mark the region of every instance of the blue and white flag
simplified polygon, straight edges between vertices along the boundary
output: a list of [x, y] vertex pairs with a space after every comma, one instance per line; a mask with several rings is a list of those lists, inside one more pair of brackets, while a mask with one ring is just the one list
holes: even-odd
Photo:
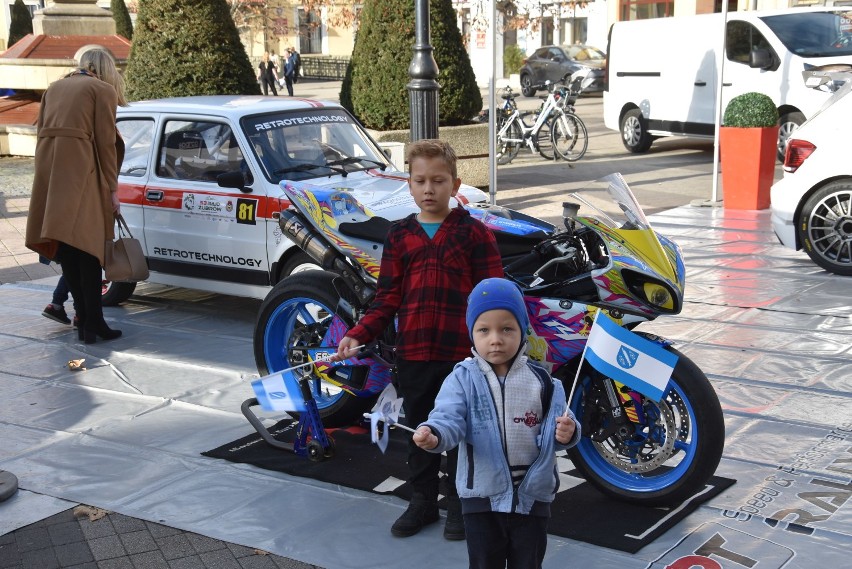
[[678, 357], [660, 346], [620, 326], [599, 311], [587, 340], [584, 357], [597, 370], [614, 380], [624, 384], [652, 399], [660, 402], [667, 387], [677, 361]]
[[294, 376], [292, 370], [285, 370], [261, 378], [252, 382], [252, 387], [262, 409], [269, 411], [288, 411], [303, 412], [307, 409], [298, 380]]

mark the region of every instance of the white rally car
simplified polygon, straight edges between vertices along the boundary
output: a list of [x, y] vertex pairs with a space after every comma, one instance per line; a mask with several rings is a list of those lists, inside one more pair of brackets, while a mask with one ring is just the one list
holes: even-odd
[[783, 245], [792, 249], [804, 249], [813, 262], [827, 271], [840, 275], [852, 275], [852, 163], [849, 159], [848, 132], [849, 117], [852, 112], [852, 66], [838, 66], [840, 70], [824, 70], [817, 68], [803, 73], [808, 84], [814, 88], [827, 90], [833, 93], [820, 110], [793, 133], [787, 145], [783, 178], [773, 185], [771, 191], [771, 220], [774, 231]]
[[[395, 218], [417, 210], [407, 188], [407, 174], [397, 169], [363, 128], [341, 105], [331, 102], [289, 98], [249, 96], [203, 96], [137, 102], [118, 110], [117, 123], [127, 149], [119, 175], [119, 193], [123, 214], [133, 234], [142, 243], [150, 271], [150, 282], [263, 299], [271, 286], [295, 270], [316, 266], [314, 262], [283, 236], [278, 222], [279, 212], [290, 206], [278, 184], [283, 180], [306, 181], [319, 186], [345, 189], [364, 205], [384, 208], [385, 217]], [[113, 305], [128, 299], [137, 283], [104, 282], [104, 304]], [[487, 201], [485, 192], [464, 184], [457, 197], [463, 203]]]

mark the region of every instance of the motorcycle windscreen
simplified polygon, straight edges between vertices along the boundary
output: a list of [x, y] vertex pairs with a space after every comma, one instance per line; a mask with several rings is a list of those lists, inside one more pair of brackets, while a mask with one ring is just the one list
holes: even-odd
[[662, 277], [672, 283], [679, 283], [676, 268], [671, 263], [655, 232], [651, 229], [611, 229], [612, 233], [616, 235], [623, 244], [633, 250], [641, 260]]

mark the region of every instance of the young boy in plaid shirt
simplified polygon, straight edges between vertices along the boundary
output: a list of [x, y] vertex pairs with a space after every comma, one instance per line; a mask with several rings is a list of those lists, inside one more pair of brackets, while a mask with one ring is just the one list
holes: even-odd
[[[450, 207], [451, 198], [457, 194], [461, 181], [457, 176], [456, 155], [449, 145], [439, 140], [420, 140], [410, 145], [407, 152], [410, 174], [409, 189], [420, 211], [394, 223], [385, 241], [376, 296], [369, 309], [338, 346], [337, 359], [344, 359], [351, 349], [374, 340], [398, 317], [396, 362], [399, 393], [403, 397], [406, 422], [415, 427], [426, 420], [444, 379], [450, 374], [455, 364], [469, 356], [472, 347], [465, 320], [467, 297], [477, 283], [486, 278], [503, 277], [501, 258], [493, 234], [461, 206]], [[391, 527], [392, 534], [399, 537], [411, 536], [440, 518], [437, 505], [441, 456], [429, 453], [409, 440], [409, 480], [413, 493], [409, 507]], [[461, 506], [455, 486], [457, 453], [455, 449], [447, 453], [448, 471], [446, 479], [448, 506], [444, 537], [451, 540], [465, 539]]]

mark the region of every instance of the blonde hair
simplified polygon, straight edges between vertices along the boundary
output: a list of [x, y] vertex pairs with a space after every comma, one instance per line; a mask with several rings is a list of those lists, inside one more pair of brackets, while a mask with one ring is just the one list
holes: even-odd
[[437, 139], [421, 139], [409, 145], [406, 151], [406, 160], [409, 164], [416, 158], [439, 158], [443, 160], [451, 172], [453, 179], [458, 179], [457, 168], [457, 156], [454, 150], [447, 142]]
[[99, 79], [113, 86], [116, 92], [119, 106], [128, 106], [125, 94], [125, 83], [115, 64], [114, 58], [108, 50], [101, 48], [94, 48], [86, 51], [80, 57], [79, 67], [82, 69], [92, 73]]

